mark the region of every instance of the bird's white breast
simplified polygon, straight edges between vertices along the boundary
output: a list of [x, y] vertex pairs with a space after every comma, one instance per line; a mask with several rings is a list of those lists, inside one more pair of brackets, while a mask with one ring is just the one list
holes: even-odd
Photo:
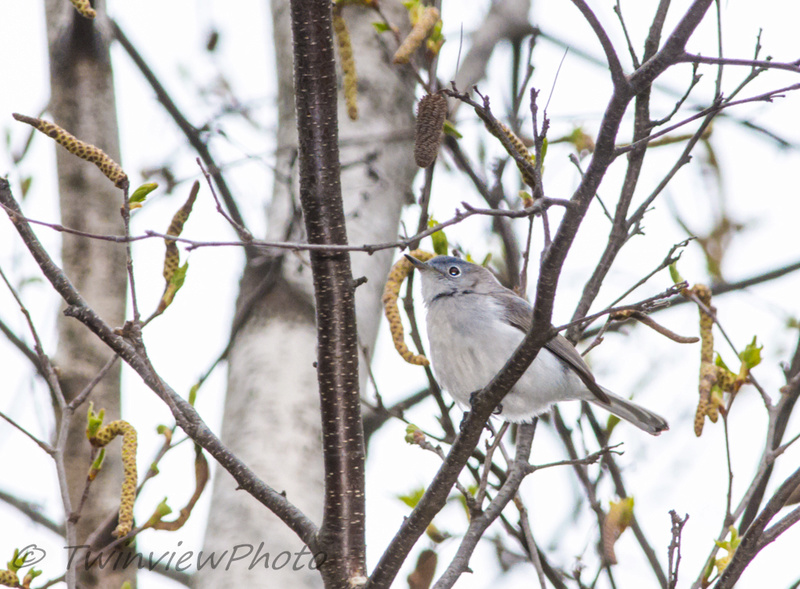
[[[491, 296], [475, 294], [457, 294], [432, 301], [427, 312], [427, 327], [434, 372], [440, 383], [463, 409], [469, 409], [470, 395], [484, 388], [509, 359], [524, 337], [522, 331], [500, 319], [502, 315], [497, 307], [499, 303]], [[502, 417], [509, 421], [519, 422], [526, 421], [548, 409], [553, 402], [579, 397], [581, 388], [588, 393], [579, 378], [548, 350], [542, 349], [532, 364], [502, 401]]]

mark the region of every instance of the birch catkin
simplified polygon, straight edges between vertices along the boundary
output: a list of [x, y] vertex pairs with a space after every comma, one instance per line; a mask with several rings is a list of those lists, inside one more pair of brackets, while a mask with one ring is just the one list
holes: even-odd
[[[188, 219], [191, 212], [199, 190], [199, 182], [196, 181], [193, 185], [187, 200], [181, 208], [175, 213], [167, 230], [167, 234], [177, 237], [181, 235], [185, 223]], [[179, 265], [179, 251], [174, 239], [165, 238], [166, 250], [163, 271], [163, 275], [168, 285]]]
[[103, 151], [95, 146], [80, 140], [55, 124], [41, 119], [26, 116], [16, 113], [12, 114], [15, 119], [30, 125], [39, 131], [53, 139], [71, 153], [87, 161], [95, 164], [107, 178], [113, 182], [116, 187], [124, 190], [128, 188], [129, 184], [128, 178], [121, 166]]
[[426, 168], [433, 164], [438, 154], [444, 122], [447, 116], [447, 99], [440, 94], [425, 95], [418, 104], [415, 131], [415, 149], [414, 154], [416, 164], [421, 168]]
[[341, 6], [339, 5], [333, 7], [332, 24], [337, 44], [343, 75], [343, 84], [345, 101], [349, 118], [354, 121], [358, 119], [357, 92], [358, 80], [353, 52], [351, 37], [345, 20], [342, 14]]
[[92, 7], [89, 0], [70, 0], [73, 5], [78, 12], [83, 16], [90, 19], [94, 19], [96, 16], [96, 11]]
[[[396, 349], [402, 358], [411, 364], [427, 366], [431, 363], [425, 356], [414, 354], [407, 346], [404, 339], [404, 332], [397, 303], [400, 289], [404, 280], [412, 271], [414, 267], [407, 259], [402, 258], [391, 268], [382, 298], [385, 314], [390, 326], [390, 331]], [[435, 257], [432, 253], [421, 250], [414, 250], [409, 254], [423, 262]]]
[[393, 58], [393, 63], [398, 64], [405, 64], [409, 62], [413, 54], [422, 44], [439, 21], [440, 15], [439, 11], [435, 7], [429, 6], [423, 12], [413, 27], [409, 34], [404, 40], [396, 51]]
[[93, 433], [87, 429], [87, 436], [93, 446], [100, 448], [105, 446], [118, 436], [122, 436], [122, 461], [124, 472], [124, 478], [121, 492], [118, 525], [112, 534], [117, 538], [123, 537], [130, 533], [133, 527], [133, 508], [136, 495], [137, 475], [136, 455], [137, 451], [137, 432], [131, 424], [122, 420], [116, 420], [101, 428]]

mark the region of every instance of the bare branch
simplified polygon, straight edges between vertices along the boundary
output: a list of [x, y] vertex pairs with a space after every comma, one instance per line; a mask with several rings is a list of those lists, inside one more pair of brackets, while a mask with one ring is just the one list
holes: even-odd
[[681, 536], [684, 527], [689, 518], [688, 513], [682, 520], [673, 509], [670, 513], [672, 524], [672, 535], [668, 550], [668, 558], [669, 562], [668, 569], [668, 589], [676, 589], [677, 585], [679, 568], [681, 559]]
[[[235, 222], [234, 227], [244, 227], [245, 225], [234, 198], [228, 186], [207, 145], [202, 139], [198, 130], [185, 117], [144, 59], [113, 18], [110, 22], [115, 36], [141, 73], [150, 85], [167, 112], [173, 119], [186, 138], [208, 167], [232, 218]], [[247, 242], [247, 233], [239, 235], [243, 242]], [[252, 254], [251, 250], [245, 247], [248, 257]]]
[[508, 470], [508, 476], [494, 499], [483, 513], [472, 518], [468, 529], [463, 538], [456, 554], [445, 572], [434, 586], [434, 589], [445, 589], [453, 586], [461, 575], [467, 570], [470, 557], [486, 529], [497, 518], [508, 503], [514, 498], [523, 479], [532, 470], [528, 468], [528, 462], [535, 429], [535, 423], [531, 425], [524, 425], [520, 428], [515, 459]]
[[770, 59], [766, 60], [748, 59], [709, 57], [686, 53], [678, 59], [678, 61], [688, 63], [739, 66], [746, 66], [754, 68], [773, 69], [788, 71], [796, 73], [800, 73], [800, 65], [797, 61], [793, 62], [784, 62], [774, 61]]
[[628, 84], [623, 70], [615, 49], [605, 30], [602, 26], [594, 13], [583, 0], [572, 0], [573, 4], [577, 7], [591, 27], [600, 42], [606, 57], [614, 86], [618, 89]]
[[65, 535], [65, 527], [63, 523], [57, 523], [44, 516], [42, 506], [37, 504], [22, 500], [11, 494], [4, 491], [0, 490], [0, 501], [16, 509], [30, 520], [61, 536]]
[[55, 452], [54, 448], [49, 444], [40, 440], [25, 428], [3, 412], [0, 412], [0, 417], [27, 437], [36, 444], [43, 450], [51, 456]]

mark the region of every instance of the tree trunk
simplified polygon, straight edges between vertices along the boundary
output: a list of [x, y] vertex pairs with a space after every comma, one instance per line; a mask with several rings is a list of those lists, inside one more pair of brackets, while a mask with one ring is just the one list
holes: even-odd
[[[51, 100], [49, 109], [56, 123], [77, 137], [102, 149], [118, 162], [120, 154], [113, 83], [108, 47], [109, 35], [99, 24], [105, 12], [105, 2], [101, 0], [94, 3], [99, 16], [93, 21], [80, 16], [69, 2], [46, 0], [46, 10], [51, 76]], [[108, 323], [121, 326], [125, 316], [127, 278], [124, 246], [63, 233], [62, 268], [80, 292]], [[96, 166], [56, 147], [62, 225], [84, 231], [103, 234], [122, 234], [120, 193]], [[65, 397], [69, 402], [80, 392], [112, 356], [108, 348], [77, 320], [60, 315], [58, 323], [59, 336], [56, 360]], [[83, 508], [77, 528], [78, 539], [81, 544], [119, 507], [122, 467], [119, 459], [108, 459], [93, 486], [90, 499]], [[90, 459], [90, 446], [85, 435], [86, 419], [75, 417], [69, 434], [66, 461], [69, 488], [73, 506], [78, 507], [85, 485]], [[120, 370], [115, 367], [97, 386], [89, 398], [97, 409], [105, 408], [107, 421], [120, 418]], [[120, 587], [125, 580], [135, 583], [135, 571], [113, 571], [108, 567], [104, 570], [80, 570], [78, 577], [79, 586], [86, 588], [101, 586]], [[114, 539], [106, 533], [108, 543]]]
[[[310, 270], [307, 254], [272, 254], [249, 260], [242, 282], [234, 328], [234, 342], [229, 354], [229, 380], [222, 439], [269, 484], [286, 491], [289, 498], [317, 522], [321, 521], [324, 486], [320, 441], [320, 413], [315, 361], [315, 321]], [[371, 24], [375, 15], [356, 6], [344, 10], [353, 41], [359, 78], [359, 121], [350, 122], [342, 99], [339, 107], [342, 189], [350, 244], [372, 243], [395, 239], [402, 207], [410, 201], [411, 183], [417, 170], [412, 158], [414, 83], [405, 71], [392, 66]], [[310, 564], [310, 554], [296, 556], [303, 544], [277, 519], [253, 501], [243, 501], [228, 473], [218, 472], [204, 550], [220, 552], [240, 544], [253, 545], [253, 557], [262, 542], [271, 559], [250, 570], [248, 559], [226, 571], [202, 570], [198, 575], [198, 587], [216, 587], [222, 582], [232, 587], [266, 583], [270, 586], [319, 587], [322, 579]], [[304, 240], [299, 212], [295, 165], [297, 146], [292, 75], [291, 31], [288, 2], [273, 0], [273, 26], [278, 78], [278, 150], [273, 199], [269, 211], [269, 239]], [[371, 354], [381, 316], [381, 292], [394, 254], [388, 250], [374, 254], [356, 253], [351, 256], [354, 277], [367, 277], [367, 282], [356, 290], [356, 308], [360, 342]], [[285, 551], [292, 552], [291, 564], [283, 567], [272, 559]], [[392, 17], [403, 23], [403, 8]], [[361, 369], [362, 389], [367, 372]], [[270, 567], [266, 576], [262, 566]]]

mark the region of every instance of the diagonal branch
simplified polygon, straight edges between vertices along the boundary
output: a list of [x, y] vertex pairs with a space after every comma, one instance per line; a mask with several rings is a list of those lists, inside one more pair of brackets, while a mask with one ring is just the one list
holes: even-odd
[[486, 530], [500, 515], [507, 504], [515, 497], [524, 478], [534, 470], [528, 462], [534, 435], [535, 423], [521, 426], [517, 442], [516, 456], [508, 471], [508, 475], [497, 494], [486, 510], [471, 518], [469, 527], [462, 540], [456, 555], [445, 572], [435, 585], [433, 589], [444, 589], [453, 586], [463, 573], [467, 571], [470, 558], [476, 546]]
[[230, 451], [208, 427], [193, 407], [166, 384], [152, 368], [148, 359], [141, 356], [132, 342], [119, 334], [101, 319], [89, 306], [64, 273], [53, 261], [31, 229], [12, 194], [7, 180], [0, 177], [0, 200], [23, 241], [45, 276], [67, 305], [66, 314], [79, 320], [85, 325], [112, 350], [119, 355], [170, 408], [179, 426], [199, 445], [206, 449], [234, 478], [240, 486], [284, 521], [306, 544], [315, 553], [319, 551], [316, 538], [317, 528], [311, 520], [281, 494], [262, 481], [240, 460]]
[[614, 159], [615, 139], [627, 106], [636, 94], [648, 86], [674, 62], [674, 58], [682, 53], [685, 44], [702, 19], [713, 0], [695, 0], [670, 36], [663, 49], [647, 62], [634, 74], [635, 84], [615, 85], [614, 93], [606, 109], [592, 161], [572, 199], [573, 206], [565, 209], [564, 216], [552, 243], [545, 251], [541, 263], [531, 329], [505, 366], [476, 397], [472, 409], [464, 421], [462, 429], [444, 463], [415, 509], [405, 521], [380, 560], [368, 584], [369, 589], [389, 587], [409, 552], [434, 516], [443, 507], [450, 489], [478, 441], [484, 424], [496, 406], [529, 366], [542, 346], [554, 336], [551, 320], [556, 289], [562, 267], [582, 221], [602, 179]]
[[[239, 211], [235, 200], [219, 168], [196, 127], [188, 121], [137, 49], [124, 33], [115, 21], [111, 20], [112, 29], [116, 38], [154, 91], [158, 100], [180, 129], [190, 144], [200, 156], [206, 165], [218, 188], [221, 196], [234, 222], [233, 226], [242, 241], [248, 242], [249, 233], [245, 228], [245, 223]], [[256, 253], [253, 247], [245, 246], [245, 252], [249, 258]]]
[[627, 81], [616, 51], [610, 39], [594, 13], [583, 0], [572, 0], [575, 5], [589, 24], [600, 42], [606, 57], [614, 86], [616, 89], [627, 85]]

